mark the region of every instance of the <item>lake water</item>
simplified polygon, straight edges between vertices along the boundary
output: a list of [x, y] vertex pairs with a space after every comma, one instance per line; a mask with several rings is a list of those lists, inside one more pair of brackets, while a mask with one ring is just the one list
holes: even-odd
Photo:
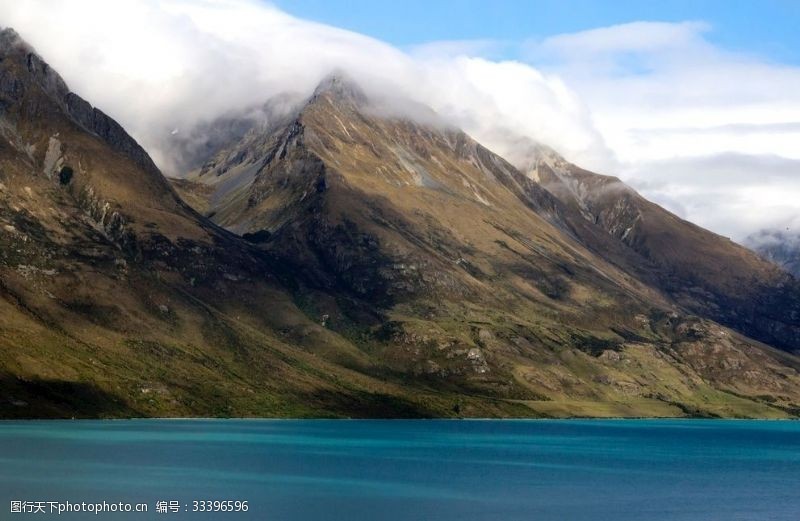
[[[646, 520], [759, 521], [800, 519], [800, 422], [691, 420], [437, 421], [132, 420], [128, 421], [52, 421], [0, 422], [0, 519], [66, 519], [321, 520], [447, 520], [603, 521]], [[11, 501], [91, 503], [146, 503], [149, 513], [54, 514], [11, 513]], [[193, 512], [195, 500], [247, 501], [248, 512]], [[180, 512], [156, 513], [157, 501], [174, 501]]]

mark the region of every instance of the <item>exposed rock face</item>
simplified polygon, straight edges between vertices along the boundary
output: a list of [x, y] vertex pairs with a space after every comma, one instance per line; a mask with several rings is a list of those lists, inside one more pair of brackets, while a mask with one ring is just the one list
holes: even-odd
[[213, 164], [203, 164], [217, 152], [243, 139], [250, 134], [267, 134], [286, 123], [294, 115], [304, 100], [299, 94], [286, 93], [272, 98], [260, 106], [251, 107], [208, 122], [202, 122], [190, 129], [176, 129], [165, 139], [171, 152], [170, 160], [174, 170], [166, 173], [174, 175], [181, 175], [186, 172], [192, 172], [202, 168], [206, 170], [215, 168]]
[[86, 129], [102, 139], [115, 151], [123, 154], [130, 158], [143, 169], [154, 174], [160, 173], [150, 157], [138, 143], [115, 121], [73, 93], [68, 93], [64, 99], [65, 106], [70, 116], [78, 123]]

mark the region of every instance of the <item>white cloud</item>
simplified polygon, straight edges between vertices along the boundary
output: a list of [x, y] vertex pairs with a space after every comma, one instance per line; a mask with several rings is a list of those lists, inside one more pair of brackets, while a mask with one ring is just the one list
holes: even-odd
[[[800, 159], [800, 147], [796, 146], [800, 131], [800, 68], [773, 64], [754, 56], [728, 52], [712, 45], [703, 36], [710, 28], [705, 24], [694, 22], [678, 24], [639, 22], [550, 38], [533, 47], [531, 53], [546, 52], [550, 56], [546, 69], [558, 75], [581, 96], [591, 109], [596, 125], [622, 161], [636, 161], [693, 155], [704, 155], [734, 151], [752, 154], [778, 154]], [[750, 126], [750, 132], [744, 134], [735, 127]], [[703, 137], [685, 129], [705, 130]], [[774, 126], [785, 125], [784, 132], [774, 132]], [[761, 125], [764, 132], [756, 132]]]
[[491, 39], [470, 39], [468, 40], [443, 40], [414, 45], [409, 48], [409, 53], [417, 58], [438, 60], [455, 58], [463, 56], [474, 56], [489, 57], [502, 54], [507, 48], [515, 46], [512, 42], [507, 42]]
[[598, 56], [608, 56], [634, 52], [638, 53], [660, 51], [668, 49], [680, 49], [690, 45], [696, 46], [704, 44], [700, 34], [708, 31], [712, 28], [706, 22], [692, 21], [679, 23], [649, 22], [640, 21], [619, 25], [599, 28], [573, 33], [551, 36], [538, 43], [532, 42], [532, 51], [552, 55], [559, 55], [562, 59], [592, 61]]
[[703, 22], [666, 23], [638, 22], [528, 42], [526, 50], [530, 59], [559, 78], [588, 105], [594, 125], [620, 161], [617, 173], [666, 207], [699, 224], [738, 240], [762, 226], [770, 226], [800, 215], [800, 160], [800, 138], [800, 68], [773, 63], [759, 56], [730, 52], [710, 43], [707, 37], [713, 28]]
[[361, 35], [293, 18], [270, 6], [247, 0], [219, 0], [196, 2], [185, 0], [29, 0], [23, 3], [8, 1], [0, 3], [0, 24], [15, 27], [64, 78], [73, 90], [117, 119], [164, 165], [167, 151], [160, 149], [164, 132], [192, 125], [196, 121], [212, 118], [228, 111], [258, 104], [283, 91], [311, 91], [321, 77], [335, 67], [352, 68], [362, 72], [365, 81], [409, 75], [404, 71], [412, 64], [404, 54], [389, 46]]
[[727, 153], [700, 157], [688, 157], [644, 162], [638, 165], [629, 167], [625, 174], [626, 180], [649, 199], [671, 209], [680, 216], [694, 222], [701, 221], [706, 227], [738, 241], [754, 231], [766, 228], [780, 228], [799, 214], [797, 197], [800, 192], [800, 160], [794, 160], [772, 155], [748, 155]]

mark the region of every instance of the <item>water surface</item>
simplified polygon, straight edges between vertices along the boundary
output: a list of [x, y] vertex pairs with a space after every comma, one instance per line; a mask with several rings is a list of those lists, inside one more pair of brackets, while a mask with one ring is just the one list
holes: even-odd
[[[0, 519], [104, 519], [347, 520], [428, 520], [623, 521], [630, 520], [755, 521], [800, 519], [800, 422], [695, 420], [375, 421], [235, 420], [132, 420], [128, 421], [52, 421], [0, 422]], [[150, 512], [123, 514], [10, 514], [11, 500], [146, 503]], [[191, 513], [194, 500], [247, 500], [248, 512]], [[180, 513], [155, 513], [157, 501], [178, 501]]]

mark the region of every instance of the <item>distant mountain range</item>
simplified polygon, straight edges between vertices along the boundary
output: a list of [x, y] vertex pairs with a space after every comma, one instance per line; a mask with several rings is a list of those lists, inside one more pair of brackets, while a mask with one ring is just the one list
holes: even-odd
[[745, 245], [749, 247], [758, 253], [764, 258], [776, 264], [798, 278], [800, 278], [800, 235], [787, 229], [788, 230], [763, 230], [746, 238]]
[[347, 416], [370, 417], [510, 416], [673, 416], [782, 417], [800, 415], [800, 284], [784, 270], [743, 247], [685, 221], [650, 202], [616, 178], [584, 171], [541, 144], [520, 140], [522, 164], [512, 165], [423, 107], [401, 112], [368, 95], [342, 72], [327, 77], [310, 96], [287, 95], [174, 136], [175, 163], [186, 169], [182, 178], [167, 180], [140, 146], [117, 123], [70, 91], [58, 75], [11, 29], [0, 36], [0, 417], [124, 416]]

